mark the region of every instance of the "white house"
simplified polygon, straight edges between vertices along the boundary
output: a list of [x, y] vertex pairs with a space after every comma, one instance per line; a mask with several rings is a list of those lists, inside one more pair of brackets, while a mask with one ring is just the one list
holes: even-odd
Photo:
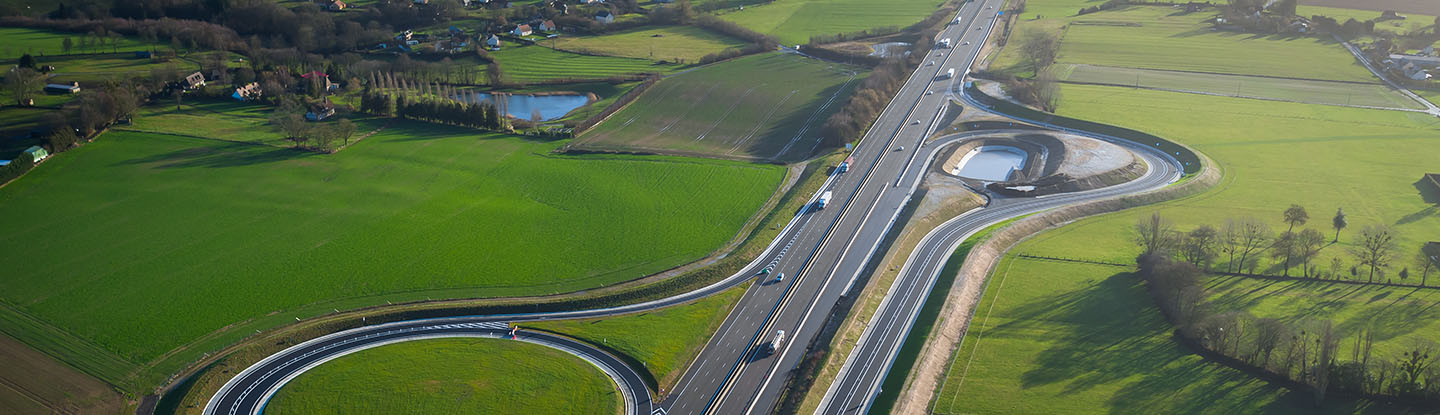
[[602, 10], [595, 15], [595, 20], [603, 24], [609, 24], [614, 22], [615, 18], [613, 14], [607, 10]]
[[512, 30], [511, 34], [518, 36], [525, 36], [529, 35], [533, 33], [531, 26], [527, 24], [521, 24]]
[[306, 119], [312, 121], [319, 121], [335, 114], [335, 107], [328, 100], [318, 104], [311, 106], [309, 111], [305, 115]]
[[551, 32], [556, 32], [557, 28], [556, 24], [551, 20], [545, 20], [539, 24], [538, 30], [542, 31]]
[[258, 82], [252, 82], [248, 84], [238, 88], [236, 90], [232, 95], [233, 98], [239, 101], [246, 101], [261, 96], [261, 89], [259, 86]]
[[501, 46], [501, 42], [500, 38], [496, 35], [492, 34], [487, 38], [485, 42], [486, 46], [492, 49], [497, 49]]

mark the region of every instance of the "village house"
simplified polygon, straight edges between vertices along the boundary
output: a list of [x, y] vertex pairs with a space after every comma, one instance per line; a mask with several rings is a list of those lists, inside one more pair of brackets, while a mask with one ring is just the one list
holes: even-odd
[[313, 71], [301, 75], [302, 78], [310, 82], [318, 82], [322, 90], [327, 91], [332, 91], [338, 88], [340, 86], [330, 81], [327, 74], [319, 71]]
[[34, 163], [38, 163], [45, 159], [49, 156], [48, 152], [42, 147], [38, 146], [32, 146], [23, 151], [23, 154], [30, 156]]
[[501, 40], [497, 35], [491, 34], [485, 41], [486, 46], [492, 50], [498, 50], [501, 45]]
[[557, 27], [555, 23], [551, 20], [543, 20], [538, 26], [538, 30], [548, 32], [553, 32], [557, 31]]
[[326, 9], [330, 11], [341, 11], [345, 9], [348, 5], [344, 2], [340, 0], [332, 0], [326, 5]]
[[261, 96], [261, 89], [258, 82], [252, 82], [236, 89], [232, 94], [232, 98], [242, 102], [254, 99]]
[[602, 10], [595, 15], [595, 20], [603, 24], [609, 24], [614, 22], [615, 18], [611, 12], [607, 10]]
[[317, 104], [311, 105], [308, 112], [305, 114], [305, 118], [310, 121], [320, 121], [335, 114], [335, 106], [327, 100]]
[[527, 24], [521, 24], [511, 31], [511, 34], [515, 36], [525, 36], [529, 35], [533, 33], [531, 26]]
[[197, 71], [185, 77], [185, 78], [182, 82], [182, 86], [186, 89], [194, 89], [202, 87], [206, 85], [206, 80], [203, 74]]

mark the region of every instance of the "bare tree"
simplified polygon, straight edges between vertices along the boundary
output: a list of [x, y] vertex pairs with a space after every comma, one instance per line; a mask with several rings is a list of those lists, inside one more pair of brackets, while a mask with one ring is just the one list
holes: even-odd
[[1339, 336], [1335, 331], [1331, 321], [1326, 320], [1321, 323], [1317, 333], [1317, 359], [1311, 375], [1313, 388], [1317, 404], [1322, 401], [1328, 388], [1330, 379], [1330, 372], [1339, 343]]
[[1037, 74], [1036, 78], [1032, 81], [1034, 85], [1030, 88], [1034, 96], [1034, 101], [1040, 106], [1042, 110], [1053, 113], [1057, 110], [1061, 95], [1059, 83], [1054, 74], [1049, 71]]
[[1227, 227], [1233, 226], [1235, 238], [1234, 249], [1239, 252], [1240, 257], [1238, 263], [1237, 272], [1245, 266], [1253, 255], [1258, 255], [1264, 251], [1269, 244], [1271, 231], [1263, 222], [1253, 218], [1245, 218], [1232, 223], [1227, 223]]
[[1324, 244], [1323, 235], [1318, 231], [1310, 228], [1306, 228], [1296, 235], [1295, 245], [1297, 254], [1302, 258], [1303, 275], [1306, 277], [1316, 277], [1311, 269], [1310, 263], [1311, 259], [1317, 255]]
[[17, 105], [25, 106], [34, 98], [44, 79], [40, 73], [28, 68], [18, 67], [11, 70], [5, 77], [5, 88], [16, 101]]
[[1361, 265], [1368, 267], [1369, 271], [1366, 282], [1374, 282], [1374, 276], [1377, 270], [1381, 270], [1388, 266], [1392, 258], [1396, 243], [1392, 231], [1382, 226], [1369, 226], [1361, 231], [1361, 239], [1360, 244], [1352, 248], [1351, 252], [1357, 259]]
[[1269, 248], [1271, 257], [1279, 259], [1283, 259], [1283, 271], [1282, 275], [1288, 277], [1288, 271], [1290, 267], [1292, 257], [1296, 255], [1297, 247], [1297, 235], [1290, 231], [1283, 231], [1275, 237]]
[[1289, 327], [1279, 320], [1270, 318], [1260, 318], [1255, 323], [1255, 356], [1252, 360], [1259, 359], [1259, 366], [1262, 368], [1268, 368], [1271, 356], [1274, 350], [1283, 338], [1288, 337]]
[[1025, 39], [1020, 48], [1022, 56], [1029, 62], [1034, 73], [1038, 75], [1053, 62], [1058, 55], [1059, 40], [1058, 34], [1040, 29], [1031, 28], [1025, 31]]
[[1427, 286], [1428, 274], [1432, 269], [1435, 269], [1440, 262], [1440, 258], [1433, 257], [1426, 252], [1423, 245], [1422, 246], [1415, 258], [1417, 265], [1421, 270], [1422, 276], [1421, 286]]
[[1135, 243], [1144, 249], [1142, 255], [1147, 256], [1158, 254], [1167, 254], [1174, 243], [1173, 228], [1171, 224], [1157, 213], [1153, 213], [1150, 217], [1140, 220], [1135, 226]]
[[1210, 263], [1214, 260], [1216, 247], [1219, 239], [1219, 235], [1215, 228], [1209, 225], [1202, 225], [1188, 233], [1182, 242], [1181, 255], [1186, 261], [1202, 269], [1208, 269]]

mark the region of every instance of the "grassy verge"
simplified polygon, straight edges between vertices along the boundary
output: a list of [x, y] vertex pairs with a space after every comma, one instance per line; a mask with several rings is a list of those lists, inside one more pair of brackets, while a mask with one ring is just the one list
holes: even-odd
[[513, 413], [615, 414], [621, 411], [622, 399], [611, 380], [600, 370], [582, 359], [549, 347], [501, 339], [468, 338], [424, 340], [400, 343], [365, 350], [328, 362], [301, 375], [279, 390], [265, 408], [267, 414], [407, 413], [412, 414]]
[[706, 343], [751, 284], [746, 283], [718, 294], [690, 303], [658, 310], [614, 317], [544, 322], [525, 324], [524, 328], [548, 331], [567, 335], [618, 353], [637, 369], [648, 373], [651, 390], [670, 390], [685, 368]]
[[[932, 176], [927, 178], [926, 189], [916, 203], [909, 205], [897, 222], [905, 224], [870, 274], [862, 292], [857, 297], [856, 302], [828, 344], [823, 363], [819, 365], [810, 385], [800, 385], [807, 389], [799, 400], [798, 413], [807, 413], [815, 411], [830, 385], [852, 351], [869, 322], [898, 276], [901, 268], [924, 236], [946, 221], [983, 204], [979, 197], [949, 181], [954, 180]], [[949, 286], [949, 282], [939, 281], [936, 286], [938, 292]], [[968, 247], [980, 237], [971, 238], [962, 249], [968, 251]], [[943, 186], [942, 190], [931, 190], [934, 186]], [[943, 303], [943, 294], [937, 301]]]

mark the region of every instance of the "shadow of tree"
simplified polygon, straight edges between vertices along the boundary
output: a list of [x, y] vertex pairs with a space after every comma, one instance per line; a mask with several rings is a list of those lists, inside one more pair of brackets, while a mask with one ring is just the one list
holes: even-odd
[[288, 148], [278, 148], [252, 144], [228, 142], [219, 142], [212, 145], [186, 148], [122, 161], [116, 164], [153, 164], [162, 169], [200, 167], [217, 168], [245, 166], [301, 159], [319, 155], [318, 153]]

